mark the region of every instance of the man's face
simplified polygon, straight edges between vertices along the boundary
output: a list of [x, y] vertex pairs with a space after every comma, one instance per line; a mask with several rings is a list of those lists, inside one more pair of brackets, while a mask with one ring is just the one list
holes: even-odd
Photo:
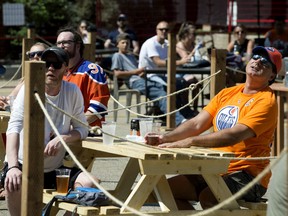
[[265, 55], [261, 54], [254, 54], [251, 59], [248, 63], [246, 67], [246, 70], [247, 76], [256, 80], [260, 83], [262, 82], [267, 83], [275, 78], [276, 74], [273, 71], [272, 64], [266, 59], [269, 58]]
[[118, 27], [122, 28], [126, 27], [127, 23], [127, 20], [123, 18], [118, 18], [117, 23]]
[[130, 46], [130, 41], [125, 39], [123, 40], [121, 40], [119, 41], [117, 46], [122, 53], [127, 53]]
[[30, 61], [40, 61], [41, 59], [42, 53], [43, 53], [45, 49], [46, 48], [41, 45], [33, 45], [30, 49], [29, 53], [28, 51], [28, 56]]
[[161, 22], [157, 25], [156, 30], [156, 32], [158, 39], [162, 40], [167, 39], [169, 27], [168, 28], [168, 23], [166, 22]]
[[80, 46], [74, 40], [74, 35], [70, 32], [63, 32], [59, 34], [57, 38], [57, 43], [56, 41], [57, 46], [63, 49], [68, 53], [70, 59], [71, 58], [75, 57], [77, 51], [78, 52], [79, 52]]
[[51, 87], [60, 85], [64, 74], [66, 72], [66, 68], [65, 63], [61, 62], [59, 62], [55, 54], [51, 53], [49, 53], [46, 58], [45, 62], [47, 70], [46, 72], [46, 76], [45, 83], [47, 86], [51, 86]]

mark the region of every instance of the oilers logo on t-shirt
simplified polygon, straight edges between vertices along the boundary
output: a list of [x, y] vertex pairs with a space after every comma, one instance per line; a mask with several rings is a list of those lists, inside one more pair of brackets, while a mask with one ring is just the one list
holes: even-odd
[[221, 109], [216, 116], [216, 126], [218, 131], [222, 130], [226, 128], [231, 128], [237, 123], [239, 116], [239, 108], [236, 106], [226, 106]]

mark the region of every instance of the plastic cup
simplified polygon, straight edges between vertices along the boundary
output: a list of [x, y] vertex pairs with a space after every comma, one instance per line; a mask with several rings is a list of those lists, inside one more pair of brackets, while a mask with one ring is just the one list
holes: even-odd
[[60, 193], [67, 193], [68, 191], [69, 181], [70, 175], [70, 171], [72, 170], [68, 169], [58, 169], [54, 170], [56, 171], [56, 180], [57, 192]]
[[[103, 144], [109, 145], [113, 145], [114, 141], [114, 137], [116, 132], [116, 122], [114, 122], [104, 121], [106, 122], [102, 122], [102, 131], [104, 132], [102, 136], [103, 136]], [[112, 136], [110, 135], [114, 135]]]
[[140, 130], [140, 134], [143, 138], [148, 132], [152, 132], [153, 120], [152, 118], [140, 118], [139, 124]]
[[147, 144], [150, 145], [155, 146], [159, 145], [159, 136], [161, 135], [157, 134], [147, 134], [146, 140], [147, 138]]

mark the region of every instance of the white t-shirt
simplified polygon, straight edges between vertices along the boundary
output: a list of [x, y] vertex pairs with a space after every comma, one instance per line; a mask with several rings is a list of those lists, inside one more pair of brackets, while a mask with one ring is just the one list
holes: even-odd
[[[80, 121], [86, 124], [88, 123], [84, 114], [84, 103], [82, 94], [79, 88], [75, 84], [64, 81], [62, 81], [61, 89], [58, 95], [54, 96], [50, 96], [46, 94], [46, 99], [54, 104], [61, 109], [73, 116]], [[10, 118], [6, 134], [16, 133], [20, 134], [19, 140], [19, 144], [18, 159], [19, 163], [23, 164], [23, 131], [24, 109], [24, 86], [22, 86], [13, 104], [13, 109]], [[53, 122], [58, 130], [60, 134], [67, 134], [71, 130], [71, 126], [81, 134], [81, 139], [87, 138], [88, 132], [88, 128], [66, 115], [52, 107], [50, 104], [46, 103], [46, 108]], [[65, 149], [62, 145], [60, 150], [56, 156], [50, 156], [44, 158], [44, 172], [49, 172], [61, 166], [65, 155]], [[45, 134], [43, 146], [44, 144], [44, 148], [50, 140], [51, 134], [55, 134], [52, 130], [50, 124], [45, 117]]]

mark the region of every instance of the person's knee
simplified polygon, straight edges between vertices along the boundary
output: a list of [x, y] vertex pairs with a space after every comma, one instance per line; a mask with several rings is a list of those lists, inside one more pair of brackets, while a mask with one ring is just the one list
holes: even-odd
[[[76, 179], [76, 180], [74, 184], [74, 188], [79, 187], [96, 187], [96, 186], [92, 180], [83, 172], [81, 172]], [[102, 181], [96, 177], [92, 175], [92, 178], [98, 183], [99, 183]]]

